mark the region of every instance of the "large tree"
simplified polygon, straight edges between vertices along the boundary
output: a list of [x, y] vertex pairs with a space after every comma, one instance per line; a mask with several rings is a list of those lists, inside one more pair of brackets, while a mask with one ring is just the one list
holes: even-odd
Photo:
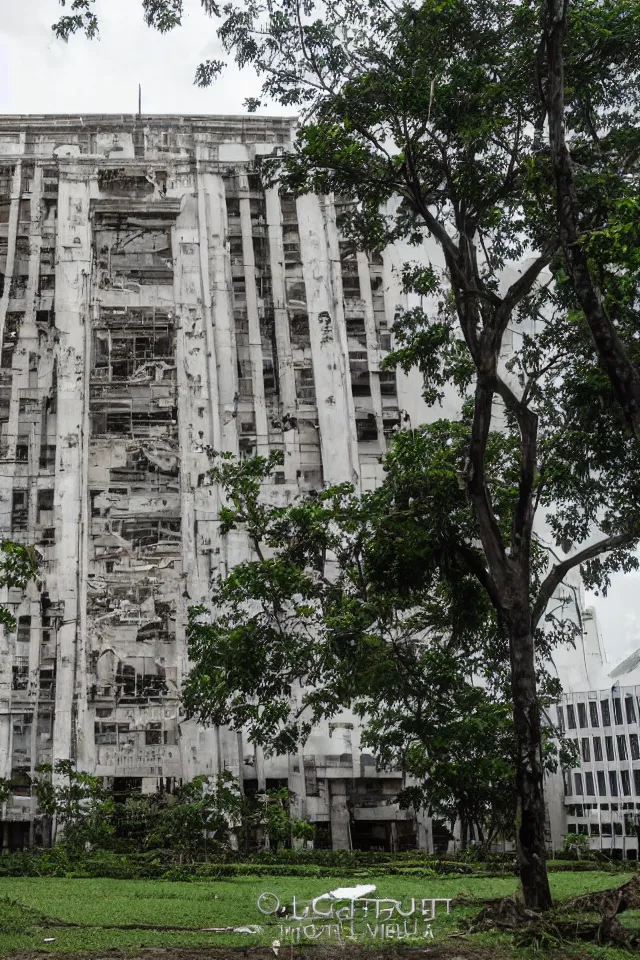
[[[611, 570], [630, 564], [639, 529], [637, 451], [627, 426], [636, 427], [638, 263], [618, 246], [618, 258], [606, 240], [637, 197], [639, 132], [637, 121], [640, 8], [633, 0], [575, 0], [571, 4], [522, 0], [432, 0], [410, 3], [381, 0], [245, 0], [222, 9], [205, 0], [206, 11], [223, 17], [218, 33], [227, 51], [262, 75], [264, 96], [301, 111], [303, 120], [294, 150], [275, 172], [287, 189], [340, 195], [354, 201], [341, 227], [370, 250], [404, 236], [417, 244], [426, 236], [440, 245], [442, 268], [423, 260], [406, 271], [406, 286], [424, 300], [397, 322], [398, 362], [406, 368], [418, 364], [425, 377], [425, 397], [436, 403], [445, 383], [453, 381], [468, 400], [463, 417], [451, 428], [457, 478], [473, 517], [473, 550], [459, 559], [486, 592], [508, 644], [516, 747], [516, 783], [519, 805], [518, 845], [524, 898], [530, 907], [547, 908], [551, 901], [544, 860], [543, 766], [535, 655], [550, 600], [572, 569], [580, 566], [588, 583], [605, 583]], [[180, 24], [181, 0], [144, 0], [147, 22], [163, 31]], [[71, 14], [56, 26], [60, 36], [94, 26], [91, 0], [72, 0]], [[541, 544], [534, 525], [537, 509], [548, 505], [552, 543]], [[490, 457], [497, 427], [511, 446], [497, 468]], [[212, 82], [222, 65], [210, 60], [197, 69], [198, 83]], [[506, 332], [515, 345], [505, 366]], [[447, 530], [443, 509], [435, 515]]]

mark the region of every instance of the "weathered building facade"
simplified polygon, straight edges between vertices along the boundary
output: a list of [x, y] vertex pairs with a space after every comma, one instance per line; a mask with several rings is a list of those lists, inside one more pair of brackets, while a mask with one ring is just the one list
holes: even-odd
[[188, 604], [206, 598], [211, 579], [248, 555], [242, 535], [220, 536], [218, 529], [219, 490], [208, 482], [207, 446], [239, 455], [283, 450], [285, 464], [274, 480], [272, 495], [283, 501], [328, 482], [352, 481], [362, 490], [375, 485], [387, 438], [417, 393], [411, 381], [380, 370], [398, 297], [397, 274], [388, 254], [371, 260], [339, 239], [334, 202], [312, 195], [296, 200], [260, 186], [255, 159], [287, 148], [293, 128], [291, 119], [191, 117], [0, 117], [0, 535], [35, 545], [41, 557], [40, 581], [22, 593], [4, 592], [18, 619], [17, 632], [0, 639], [0, 776], [12, 777], [16, 793], [5, 809], [5, 844], [33, 839], [33, 804], [28, 785], [36, 764], [70, 757], [118, 791], [153, 790], [227, 768], [257, 788], [288, 782], [301, 813], [325, 827], [334, 846], [428, 846], [428, 830], [387, 802], [399, 786], [399, 773], [376, 771], [375, 758], [360, 752], [357, 722], [348, 716], [315, 734], [298, 756], [266, 761], [239, 733], [201, 728], [181, 718], [179, 692], [188, 665], [184, 630]]

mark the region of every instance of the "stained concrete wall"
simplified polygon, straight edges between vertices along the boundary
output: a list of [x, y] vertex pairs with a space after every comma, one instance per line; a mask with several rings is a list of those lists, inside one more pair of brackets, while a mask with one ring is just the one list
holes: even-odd
[[118, 790], [154, 791], [163, 785], [228, 768], [258, 788], [285, 781], [296, 794], [297, 812], [332, 826], [334, 846], [350, 846], [352, 822], [362, 842], [429, 845], [429, 823], [413, 824], [389, 800], [400, 785], [400, 773], [376, 771], [374, 758], [360, 750], [358, 721], [348, 715], [314, 732], [311, 742], [295, 756], [269, 760], [236, 732], [200, 728], [180, 715], [179, 690], [188, 665], [184, 630], [188, 603], [206, 597], [211, 579], [249, 555], [242, 535], [219, 536], [219, 491], [206, 482], [207, 446], [243, 455], [283, 450], [286, 461], [268, 493], [281, 503], [327, 482], [352, 481], [360, 490], [376, 486], [387, 436], [398, 426], [401, 405], [423, 420], [418, 385], [396, 377], [380, 371], [399, 294], [398, 255], [368, 259], [340, 239], [333, 200], [309, 195], [296, 201], [260, 185], [252, 159], [287, 147], [293, 130], [290, 119], [90, 116], [0, 118], [0, 335], [0, 522], [2, 535], [34, 544], [42, 557], [42, 579], [25, 593], [4, 593], [19, 619], [18, 631], [0, 638], [0, 776], [13, 776], [17, 791], [6, 817], [29, 822], [32, 812], [27, 781], [37, 763], [70, 757]]

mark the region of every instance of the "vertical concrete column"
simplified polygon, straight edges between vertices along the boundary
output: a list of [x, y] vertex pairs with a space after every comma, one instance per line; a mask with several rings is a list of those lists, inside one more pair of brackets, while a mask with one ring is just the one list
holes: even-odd
[[268, 456], [269, 451], [267, 418], [264, 385], [262, 343], [256, 281], [255, 257], [253, 243], [253, 233], [248, 186], [248, 179], [245, 173], [239, 175], [240, 196], [239, 200], [247, 310], [249, 338], [249, 351], [252, 374], [252, 382], [257, 442], [257, 453], [262, 456]]
[[[288, 314], [286, 300], [285, 265], [283, 242], [282, 214], [278, 188], [273, 186], [265, 191], [274, 312], [275, 334], [281, 411], [284, 416], [294, 416], [297, 408], [296, 402], [295, 379]], [[283, 436], [285, 455], [285, 478], [288, 483], [296, 483], [300, 462], [299, 446], [296, 440], [296, 431], [292, 429], [284, 429]]]
[[73, 731], [76, 671], [80, 643], [79, 616], [80, 555], [83, 533], [83, 502], [86, 495], [86, 474], [88, 465], [83, 459], [83, 428], [86, 417], [85, 404], [89, 401], [84, 392], [87, 329], [89, 322], [91, 255], [91, 239], [88, 180], [83, 167], [60, 163], [59, 212], [56, 254], [56, 322], [59, 340], [56, 349], [58, 373], [56, 431], [57, 456], [56, 461], [54, 513], [56, 522], [55, 574], [51, 577], [52, 599], [64, 603], [64, 614], [58, 633], [55, 717], [53, 736], [53, 761], [74, 756]]
[[209, 240], [207, 190], [209, 178], [205, 172], [201, 158], [202, 147], [196, 143], [196, 173], [199, 247], [203, 320], [205, 337], [205, 348], [208, 361], [206, 365], [206, 394], [209, 402], [212, 434], [211, 441], [214, 449], [221, 450], [221, 441], [218, 374], [219, 361], [216, 355], [214, 342], [211, 285], [208, 250]]
[[[12, 715], [11, 711], [12, 695], [11, 685], [12, 673], [12, 660], [11, 653], [15, 646], [5, 628], [0, 625], [0, 700], [3, 708], [0, 712], [0, 777], [9, 778], [11, 773], [12, 741]], [[8, 241], [3, 293], [0, 299], [0, 350], [3, 346], [5, 322], [14, 267], [17, 232], [19, 219], [20, 191], [22, 170], [21, 159], [15, 161], [11, 187], [9, 217], [7, 228]], [[13, 479], [15, 472], [15, 453], [17, 426], [17, 404], [11, 403], [10, 408], [10, 419], [5, 437], [9, 445], [0, 481], [0, 524], [5, 530], [10, 531], [11, 519]], [[0, 602], [6, 602], [8, 595], [7, 587], [0, 588]], [[25, 135], [22, 134], [18, 153], [23, 154]], [[9, 842], [6, 829], [3, 841]]]
[[364, 305], [364, 317], [372, 406], [378, 432], [379, 445], [382, 452], [386, 452], [386, 443], [383, 424], [383, 410], [380, 383], [380, 354], [378, 333], [376, 329], [368, 258], [365, 252], [359, 251], [357, 255], [358, 274], [360, 290], [360, 295]]
[[354, 476], [353, 482], [360, 486], [361, 480], [361, 472], [358, 448], [355, 409], [351, 385], [351, 378], [342, 281], [342, 269], [339, 245], [339, 233], [337, 225], [335, 207], [332, 196], [322, 198], [321, 205], [327, 241], [336, 324], [336, 359], [344, 385], [344, 393], [348, 422], [347, 436]]
[[238, 431], [236, 415], [236, 406], [238, 391], [238, 378], [236, 358], [235, 330], [231, 290], [232, 284], [229, 252], [227, 244], [227, 219], [224, 180], [220, 175], [208, 173], [204, 176], [207, 210], [207, 236], [209, 267], [209, 281], [211, 286], [213, 331], [219, 393], [220, 425], [222, 449], [238, 455]]
[[[11, 283], [15, 258], [16, 242], [19, 217], [21, 180], [22, 172], [22, 162], [19, 158], [15, 163], [12, 181], [8, 227], [8, 241], [4, 288], [0, 303], [0, 350], [3, 344], [5, 318], [8, 306]], [[24, 149], [25, 134], [21, 134], [20, 154]]]
[[351, 850], [351, 837], [349, 811], [347, 806], [346, 781], [341, 779], [328, 781], [330, 786], [330, 815], [332, 846], [334, 850], [342, 849]]
[[[345, 372], [344, 362], [345, 334], [339, 330], [332, 277], [334, 272], [330, 262], [330, 254], [320, 200], [316, 195], [306, 195], [297, 199], [297, 208], [301, 253], [306, 293], [317, 408], [325, 483], [353, 482], [357, 484], [359, 480], [359, 464], [354, 453], [355, 425], [352, 409], [350, 381]], [[344, 348], [341, 343], [344, 337]]]
[[[1, 330], [0, 345], [0, 350], [4, 343], [4, 335], [6, 316], [8, 310], [15, 263], [15, 255], [18, 229], [21, 192], [22, 162], [18, 161], [15, 166], [12, 182], [10, 208], [8, 228], [8, 241], [6, 266], [3, 295], [0, 299], [0, 326]], [[18, 426], [17, 378], [14, 373], [12, 379], [12, 394], [10, 407], [9, 420], [6, 426], [8, 445], [6, 455], [8, 461], [6, 473], [12, 476], [0, 479], [1, 488], [8, 491], [8, 505], [7, 526], [10, 527], [11, 505], [11, 492], [15, 470], [16, 449]], [[16, 359], [15, 354], [13, 360], [14, 369]]]
[[[215, 364], [215, 356], [208, 356], [212, 337], [207, 338], [205, 330], [206, 318], [203, 309], [200, 239], [197, 197], [188, 194], [184, 199], [181, 212], [172, 231], [174, 252], [175, 347], [180, 465], [180, 510], [181, 516], [182, 576], [186, 593], [196, 601], [206, 597], [211, 573], [210, 546], [216, 535], [215, 517], [218, 507], [217, 489], [201, 482], [210, 466], [204, 445], [215, 445], [214, 415], [217, 410], [209, 395], [211, 377], [208, 367]], [[186, 615], [186, 598], [181, 597], [176, 599], [181, 608], [176, 633], [178, 674], [179, 685], [188, 669], [188, 657], [182, 621]]]

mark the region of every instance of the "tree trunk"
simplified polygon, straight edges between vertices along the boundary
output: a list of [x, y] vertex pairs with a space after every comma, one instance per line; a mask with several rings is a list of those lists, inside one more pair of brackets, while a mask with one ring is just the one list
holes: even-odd
[[514, 624], [509, 632], [514, 727], [517, 753], [516, 786], [518, 801], [518, 820], [516, 826], [517, 851], [520, 877], [525, 905], [530, 909], [544, 911], [553, 906], [546, 867], [544, 780], [542, 757], [541, 714], [537, 694], [533, 635], [528, 626], [529, 616], [522, 616], [527, 621], [524, 631]]

